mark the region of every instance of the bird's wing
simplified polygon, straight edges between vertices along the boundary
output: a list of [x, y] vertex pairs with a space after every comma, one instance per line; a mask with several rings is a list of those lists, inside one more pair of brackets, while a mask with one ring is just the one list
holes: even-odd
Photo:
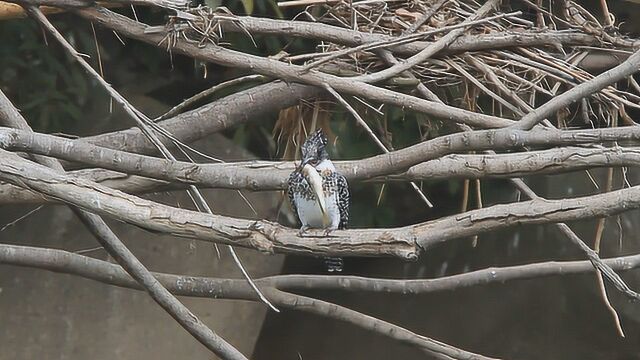
[[297, 209], [294, 198], [294, 194], [304, 179], [304, 177], [299, 171], [295, 171], [290, 174], [287, 184], [287, 195], [294, 214], [296, 218], [300, 221], [298, 214]]
[[340, 218], [339, 229], [346, 229], [348, 224], [349, 217], [349, 213], [350, 197], [348, 184], [346, 179], [343, 175], [335, 173], [338, 187], [338, 207], [340, 214]]

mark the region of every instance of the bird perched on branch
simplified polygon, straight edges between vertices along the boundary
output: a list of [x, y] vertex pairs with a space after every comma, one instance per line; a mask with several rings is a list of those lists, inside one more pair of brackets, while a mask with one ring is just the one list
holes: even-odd
[[[289, 177], [288, 182], [287, 192], [290, 203], [302, 226], [300, 231], [302, 235], [309, 228], [324, 229], [327, 236], [331, 230], [346, 228], [348, 222], [349, 194], [348, 184], [345, 177], [338, 174], [326, 151], [327, 139], [322, 130], [320, 128], [308, 137], [302, 146], [302, 162]], [[342, 271], [343, 263], [342, 258], [326, 257], [325, 261], [328, 272]]]

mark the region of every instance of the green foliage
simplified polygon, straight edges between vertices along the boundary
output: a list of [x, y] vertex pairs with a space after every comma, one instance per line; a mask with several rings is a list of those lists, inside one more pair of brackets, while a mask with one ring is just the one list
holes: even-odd
[[[46, 47], [41, 30], [32, 21], [24, 20], [0, 21], [0, 37], [3, 44], [0, 48], [0, 73], [3, 89], [22, 111], [36, 129], [51, 131], [63, 131], [82, 119], [92, 107], [96, 91], [95, 85], [90, 82], [84, 72], [67, 57], [55, 43]], [[93, 40], [88, 36], [86, 29], [81, 29], [85, 31], [70, 31], [66, 34], [70, 42], [85, 44]], [[69, 29], [65, 22], [57, 22], [56, 25], [64, 32]]]

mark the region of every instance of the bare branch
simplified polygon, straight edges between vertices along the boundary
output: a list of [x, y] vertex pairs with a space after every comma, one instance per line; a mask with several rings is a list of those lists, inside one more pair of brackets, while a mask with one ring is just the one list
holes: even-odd
[[296, 230], [283, 227], [267, 221], [251, 221], [195, 212], [159, 204], [104, 187], [94, 183], [55, 173], [48, 169], [25, 160], [14, 154], [0, 150], [0, 179], [47, 195], [100, 214], [107, 215], [143, 228], [176, 236], [248, 247], [267, 252], [325, 255], [378, 256], [395, 256], [405, 259], [415, 259], [420, 251], [453, 239], [471, 236], [520, 224], [541, 224], [607, 216], [640, 207], [640, 186], [633, 187], [608, 193], [579, 198], [556, 200], [539, 199], [511, 204], [496, 205], [407, 227], [386, 229], [337, 230], [329, 237], [313, 233], [301, 238]]
[[[635, 164], [638, 155], [633, 150], [603, 149], [582, 149], [550, 150], [544, 153], [489, 155], [477, 157], [467, 167], [463, 162], [448, 170], [443, 166], [451, 165], [451, 160], [433, 160], [452, 153], [474, 150], [508, 149], [537, 146], [552, 146], [594, 143], [615, 140], [640, 140], [640, 127], [619, 127], [590, 130], [552, 130], [524, 131], [507, 129], [477, 131], [443, 136], [402, 149], [360, 160], [339, 162], [339, 170], [349, 179], [370, 179], [375, 177], [407, 171], [407, 180], [422, 180], [416, 173], [427, 177], [438, 173], [449, 176], [460, 171], [462, 176], [472, 175], [479, 178], [486, 171], [510, 177], [521, 172], [574, 170], [591, 166], [582, 156], [592, 156], [603, 165]], [[76, 140], [65, 139], [43, 134], [26, 133], [19, 130], [0, 128], [0, 148], [16, 151], [31, 152], [132, 174], [187, 184], [199, 184], [210, 187], [243, 188], [255, 190], [274, 189], [284, 189], [286, 177], [293, 167], [291, 163], [256, 162], [235, 164], [208, 164], [204, 165], [166, 160], [99, 147], [86, 143], [84, 139]], [[411, 170], [412, 166], [430, 160], [445, 164], [435, 167], [432, 174], [426, 170], [426, 163]], [[461, 162], [475, 157], [459, 155], [451, 158]], [[619, 160], [606, 156], [618, 152]], [[528, 160], [515, 165], [510, 160]], [[558, 159], [568, 160], [560, 163]]]
[[[393, 37], [381, 34], [356, 31], [326, 24], [310, 22], [261, 18], [246, 16], [234, 16], [233, 21], [220, 20], [225, 32], [243, 32], [247, 31], [251, 33], [284, 36], [290, 36], [296, 38], [304, 38], [332, 42], [349, 46], [358, 46], [370, 43], [393, 40]], [[519, 31], [518, 33], [508, 32], [461, 36], [448, 46], [442, 49], [436, 56], [457, 54], [466, 52], [510, 48], [524, 46], [529, 47], [567, 45], [569, 46], [576, 45], [594, 46], [602, 44], [602, 40], [592, 35], [582, 33], [563, 31]], [[392, 47], [389, 50], [400, 55], [407, 56], [414, 55], [429, 46], [432, 42], [417, 41]]]
[[379, 178], [374, 178], [370, 181], [408, 181], [441, 180], [455, 178], [505, 178], [522, 177], [536, 175], [547, 175], [610, 166], [618, 167], [631, 166], [640, 166], [640, 148], [632, 147], [616, 147], [612, 148], [598, 147], [587, 148], [577, 147], [564, 147], [545, 150], [513, 153], [473, 155], [463, 154], [455, 154], [418, 164], [410, 168], [404, 173], [389, 175]]
[[[279, 275], [254, 279], [262, 288], [273, 287], [286, 291], [317, 290], [415, 295], [455, 291], [472, 287], [493, 284], [506, 284], [513, 281], [537, 279], [563, 276], [592, 274], [596, 272], [590, 261], [551, 261], [545, 262], [505, 267], [494, 267], [433, 279], [394, 279], [336, 275]], [[4, 244], [0, 244], [0, 264], [38, 268], [55, 272], [75, 275], [112, 285], [136, 289], [143, 289], [119, 265], [63, 250]], [[154, 272], [153, 275], [172, 293], [179, 296], [201, 297], [219, 299], [247, 299], [258, 300], [245, 280], [176, 275]], [[640, 254], [602, 260], [616, 271], [625, 272], [640, 268]]]
[[640, 70], [640, 49], [619, 65], [608, 71], [604, 72], [592, 79], [586, 81], [555, 97], [550, 101], [530, 112], [519, 121], [511, 126], [515, 129], [530, 129], [559, 110], [566, 107], [579, 100], [605, 88], [621, 80], [626, 78]]
[[[225, 97], [195, 109], [156, 123], [176, 138], [187, 143], [203, 138], [209, 135], [240, 124], [259, 119], [266, 114], [274, 112], [284, 108], [296, 105], [300, 99], [312, 97], [318, 94], [321, 90], [311, 86], [292, 84], [278, 81], [254, 87]], [[88, 142], [105, 147], [140, 153], [154, 153], [158, 151], [137, 127], [129, 129], [82, 138]]]
[[[345, 174], [349, 181], [387, 182], [430, 181], [464, 178], [468, 179], [493, 178], [507, 178], [537, 175], [547, 175], [603, 167], [611, 167], [640, 166], [640, 148], [617, 147], [613, 148], [596, 147], [592, 148], [566, 147], [539, 151], [486, 155], [453, 154], [414, 165], [403, 173], [384, 175], [365, 180], [354, 169], [366, 168], [366, 161], [338, 161], [334, 163], [339, 172]], [[165, 176], [175, 183], [100, 169], [89, 169], [70, 171], [70, 175], [95, 182], [111, 188], [133, 194], [141, 194], [153, 192], [185, 189], [187, 184], [195, 184], [202, 187], [259, 190], [281, 190], [286, 188], [286, 179], [296, 166], [295, 162], [280, 162], [256, 161], [219, 164], [198, 164], [177, 162], [173, 164], [175, 170], [154, 167], [154, 157], [150, 162], [136, 154], [113, 152], [114, 158], [109, 158], [106, 153], [99, 157], [95, 156], [98, 147], [87, 148], [85, 155], [90, 154], [96, 166], [106, 167], [117, 159], [122, 159], [128, 156], [137, 157], [137, 171], [148, 173], [157, 178]], [[42, 196], [9, 184], [0, 184], [0, 204], [23, 203], [42, 203], [49, 200]], [[37, 147], [27, 144], [20, 146], [28, 152], [46, 153]], [[56, 156], [57, 146], [50, 143], [46, 154]], [[73, 160], [89, 163], [88, 156]], [[72, 141], [77, 146], [84, 149], [78, 140]], [[118, 165], [121, 170], [126, 171]]]

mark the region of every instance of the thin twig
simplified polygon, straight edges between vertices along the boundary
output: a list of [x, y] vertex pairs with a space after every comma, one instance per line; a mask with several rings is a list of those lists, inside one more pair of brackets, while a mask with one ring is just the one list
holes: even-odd
[[[386, 146], [382, 143], [365, 121], [360, 116], [354, 108], [337, 92], [328, 85], [324, 88], [341, 103], [354, 117], [359, 125], [365, 129], [365, 130], [374, 141], [379, 148], [385, 153], [390, 153]], [[410, 182], [411, 187], [413, 188], [416, 193], [420, 196], [421, 200], [425, 202], [429, 208], [433, 208], [433, 205], [430, 201], [424, 194], [420, 188], [414, 182]]]
[[170, 118], [175, 116], [199, 101], [206, 98], [223, 89], [246, 82], [253, 81], [264, 81], [266, 77], [259, 75], [247, 75], [220, 83], [213, 86], [185, 100], [154, 120], [156, 122]]
[[[480, 19], [430, 30], [416, 34], [408, 33], [404, 35], [386, 40], [368, 43], [353, 47], [346, 48], [342, 50], [336, 51], [314, 62], [308, 64], [303, 67], [303, 71], [308, 71], [332, 60], [342, 57], [361, 51], [367, 51], [381, 49], [386, 49], [399, 46], [425, 38], [429, 36], [445, 32], [452, 32], [455, 30], [465, 29], [469, 27], [504, 18], [520, 15], [520, 12], [496, 15], [485, 19]], [[365, 82], [377, 82], [382, 80], [361, 80]], [[390, 79], [398, 74], [387, 77]], [[430, 46], [441, 46], [439, 44]], [[403, 73], [404, 70], [397, 73]], [[423, 62], [419, 60], [417, 63]]]
[[530, 129], [545, 118], [547, 118], [560, 109], [568, 106], [572, 103], [584, 97], [588, 96], [617, 82], [628, 77], [636, 72], [640, 69], [640, 49], [618, 66], [574, 87], [558, 96], [524, 116], [521, 120], [511, 126], [515, 129]]
[[0, 232], [4, 231], [5, 230], [10, 227], [15, 225], [26, 218], [40, 210], [43, 206], [44, 205], [40, 205], [31, 210], [15, 219], [7, 223], [3, 226], [0, 228]]
[[363, 82], [378, 82], [393, 77], [422, 63], [435, 54], [455, 41], [467, 29], [466, 25], [478, 20], [495, 9], [501, 0], [487, 0], [477, 11], [462, 22], [461, 25], [465, 25], [465, 27], [453, 30], [425, 48], [415, 55], [398, 64], [381, 71], [374, 73], [357, 77], [356, 79]]
[[430, 7], [408, 28], [403, 31], [403, 35], [410, 34], [414, 33], [417, 30], [424, 24], [444, 6], [449, 0], [439, 0], [434, 4], [430, 5]]

